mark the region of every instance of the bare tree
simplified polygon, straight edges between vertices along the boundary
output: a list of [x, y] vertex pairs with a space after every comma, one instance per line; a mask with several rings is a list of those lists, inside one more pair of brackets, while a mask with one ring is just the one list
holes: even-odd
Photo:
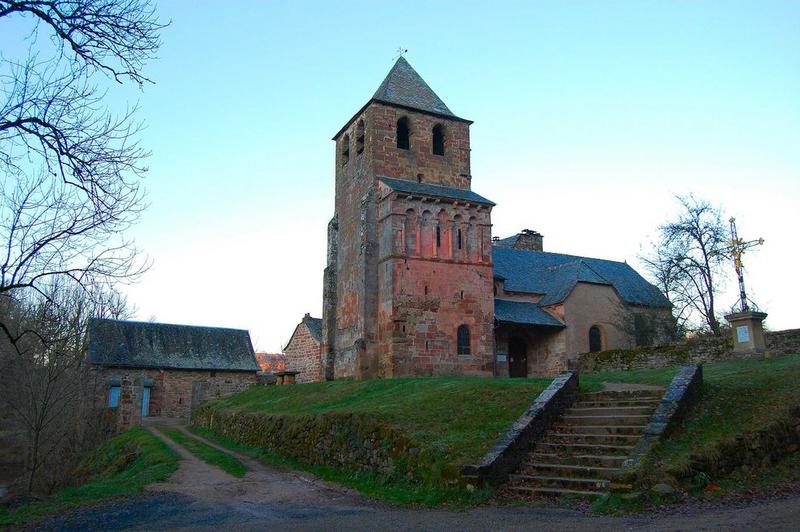
[[702, 324], [716, 335], [720, 335], [720, 325], [717, 315], [716, 294], [721, 287], [724, 258], [723, 250], [727, 244], [729, 236], [720, 209], [703, 200], [689, 196], [676, 196], [682, 208], [678, 218], [659, 227], [659, 241], [654, 244], [652, 252], [648, 255], [640, 257], [655, 280], [657, 285], [673, 303], [675, 316], [680, 326], [684, 327], [693, 322]]
[[36, 332], [26, 335], [11, 349], [10, 341], [4, 338], [0, 348], [0, 407], [9, 412], [22, 437], [25, 454], [25, 487], [28, 492], [38, 489], [46, 492], [57, 486], [84, 452], [96, 445], [103, 432], [90, 398], [95, 394], [94, 381], [84, 360], [87, 344], [86, 323], [90, 317], [128, 318], [129, 314], [127, 303], [118, 293], [100, 288], [87, 291], [85, 287], [59, 279], [41, 289], [44, 293], [24, 291], [25, 299], [4, 298], [3, 318], [14, 334], [18, 328]]
[[[105, 104], [106, 91], [99, 88], [100, 83], [131, 81], [140, 86], [148, 81], [141, 70], [159, 48], [160, 25], [149, 0], [88, 0], [0, 1], [0, 30], [15, 17], [31, 26], [27, 51], [18, 57], [11, 53], [0, 53], [0, 257], [0, 298], [26, 289], [48, 298], [47, 287], [57, 278], [66, 278], [84, 287], [135, 277], [144, 267], [132, 242], [123, 236], [145, 206], [140, 181], [147, 168], [142, 163], [147, 154], [136, 142], [141, 125], [134, 121], [135, 107], [115, 115]], [[0, 328], [14, 345], [34, 330], [22, 329], [13, 334], [8, 324], [0, 320]]]

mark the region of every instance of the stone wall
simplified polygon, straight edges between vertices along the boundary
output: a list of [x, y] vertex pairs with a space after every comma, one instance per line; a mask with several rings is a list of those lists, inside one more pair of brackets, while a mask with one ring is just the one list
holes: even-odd
[[323, 380], [323, 375], [321, 361], [321, 350], [319, 341], [314, 337], [304, 322], [301, 322], [295, 330], [288, 344], [284, 349], [284, 353], [286, 361], [286, 370], [291, 371], [298, 371], [299, 373], [296, 377], [296, 382], [300, 383], [317, 382]]
[[[336, 136], [335, 215], [328, 232], [328, 263], [324, 275], [322, 363], [326, 378], [369, 378], [408, 375], [491, 374], [493, 355], [493, 317], [490, 206], [448, 202], [433, 198], [417, 198], [391, 193], [377, 181], [382, 176], [470, 190], [469, 121], [442, 117], [373, 101], [358, 112]], [[397, 148], [396, 127], [399, 118], [408, 118], [411, 133], [409, 150]], [[457, 353], [456, 330], [461, 324], [471, 327], [471, 353]], [[432, 132], [435, 125], [444, 127], [445, 147], [443, 156], [432, 153]], [[440, 245], [435, 245], [434, 226], [440, 226]], [[407, 259], [414, 257], [416, 271], [412, 277]], [[414, 239], [411, 253], [405, 245]], [[464, 237], [459, 246], [458, 235]]]
[[704, 473], [713, 478], [742, 467], [768, 467], [783, 460], [790, 454], [800, 451], [800, 404], [787, 408], [785, 415], [776, 421], [758, 430], [739, 434], [734, 437], [721, 441], [711, 448], [691, 455], [689, 466], [670, 472], [678, 478], [690, 479], [699, 473]]
[[276, 416], [216, 410], [212, 404], [201, 407], [194, 419], [195, 425], [209, 430], [218, 436], [247, 445], [261, 448], [306, 464], [331, 466], [348, 470], [367, 471], [394, 479], [437, 482], [448, 481], [455, 482], [458, 478], [458, 469], [445, 463], [445, 457], [429, 455], [413, 440], [385, 424], [377, 422], [369, 416], [357, 414], [327, 413], [316, 416]]
[[150, 385], [149, 416], [173, 417], [189, 420], [194, 410], [206, 401], [239, 392], [256, 383], [256, 372], [211, 371], [201, 370], [141, 369], [104, 368], [97, 370], [97, 395], [95, 399], [97, 406], [107, 406], [110, 382], [120, 383], [120, 399], [117, 414], [118, 427], [125, 428], [141, 424], [141, 409], [143, 389], [146, 384]]
[[[726, 332], [722, 337], [704, 336], [696, 337], [681, 343], [655, 347], [645, 347], [629, 350], [616, 350], [581, 354], [574, 363], [574, 369], [584, 372], [619, 371], [638, 369], [672, 367], [683, 364], [695, 364], [753, 356], [762, 357], [762, 354], [750, 355], [732, 354], [733, 345], [730, 334]], [[765, 336], [768, 352], [774, 355], [787, 354], [800, 354], [800, 329], [771, 332], [765, 332]]]
[[687, 365], [679, 368], [644, 430], [643, 434], [628, 458], [623, 465], [623, 470], [619, 477], [629, 479], [637, 477], [643, 460], [664, 436], [669, 434], [690, 407], [699, 400], [703, 378], [702, 365]]

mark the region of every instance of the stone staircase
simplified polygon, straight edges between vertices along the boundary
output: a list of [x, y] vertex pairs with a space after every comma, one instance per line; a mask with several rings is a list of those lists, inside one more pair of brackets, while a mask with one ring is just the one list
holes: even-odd
[[607, 391], [581, 394], [578, 400], [540, 441], [515, 473], [511, 475], [506, 488], [516, 495], [554, 496], [565, 495], [600, 496], [607, 492], [611, 477], [621, 469], [623, 463], [634, 448], [661, 399], [663, 390], [637, 390], [633, 391]]

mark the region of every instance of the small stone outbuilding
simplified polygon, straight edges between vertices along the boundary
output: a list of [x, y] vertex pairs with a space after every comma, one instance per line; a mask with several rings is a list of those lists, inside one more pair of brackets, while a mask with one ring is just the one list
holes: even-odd
[[87, 359], [95, 371], [95, 405], [117, 408], [118, 424], [121, 428], [141, 424], [143, 417], [155, 416], [190, 419], [193, 412], [202, 402], [241, 391], [256, 383], [258, 367], [248, 332], [244, 330], [103, 319], [90, 319], [88, 326], [88, 350]]
[[283, 350], [286, 363], [286, 371], [298, 372], [296, 379], [297, 383], [317, 382], [323, 380], [323, 374], [321, 360], [322, 320], [318, 318], [313, 318], [307, 313], [296, 327], [289, 341]]

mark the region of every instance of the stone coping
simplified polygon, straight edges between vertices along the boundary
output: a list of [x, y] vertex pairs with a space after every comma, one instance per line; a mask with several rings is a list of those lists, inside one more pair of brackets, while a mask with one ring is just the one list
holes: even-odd
[[699, 398], [703, 379], [702, 364], [696, 365], [685, 365], [678, 368], [675, 376], [663, 396], [661, 401], [646, 426], [642, 436], [628, 459], [624, 462], [621, 476], [628, 479], [637, 476], [644, 457], [651, 452], [665, 434], [674, 428], [675, 424], [685, 413], [688, 408]]
[[545, 390], [539, 394], [529, 408], [519, 417], [508, 431], [499, 438], [478, 464], [463, 465], [461, 472], [463, 479], [481, 484], [497, 485], [506, 481], [510, 473], [514, 471], [529, 453], [537, 440], [541, 439], [550, 428], [576, 400], [578, 392], [578, 374], [571, 372], [564, 372], [555, 378]]

